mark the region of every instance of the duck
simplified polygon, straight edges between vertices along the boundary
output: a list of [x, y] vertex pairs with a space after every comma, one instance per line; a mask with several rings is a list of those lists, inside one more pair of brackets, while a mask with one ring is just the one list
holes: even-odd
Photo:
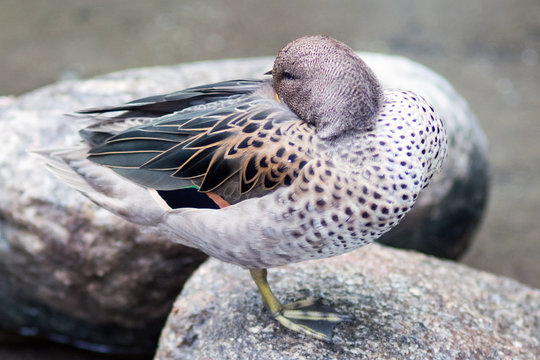
[[340, 314], [319, 300], [306, 299], [287, 304], [280, 303], [267, 281], [267, 269], [291, 263], [337, 256], [373, 242], [398, 224], [440, 168], [446, 156], [447, 139], [443, 122], [434, 109], [421, 95], [405, 89], [383, 89], [374, 73], [349, 46], [328, 36], [312, 35], [293, 40], [278, 52], [271, 70], [260, 79], [231, 80], [197, 86], [167, 94], [147, 97], [116, 106], [96, 107], [78, 112], [86, 120], [80, 131], [81, 143], [60, 148], [36, 150], [52, 173], [100, 206], [125, 219], [174, 242], [199, 249], [208, 255], [248, 269], [271, 315], [283, 326], [298, 333], [330, 341], [336, 324], [351, 320], [350, 315]]

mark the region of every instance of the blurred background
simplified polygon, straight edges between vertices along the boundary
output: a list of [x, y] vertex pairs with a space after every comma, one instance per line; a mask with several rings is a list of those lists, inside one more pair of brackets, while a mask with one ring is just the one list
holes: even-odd
[[[537, 0], [505, 0], [449, 1], [435, 0], [326, 1], [318, 0], [228, 1], [134, 0], [125, 1], [85, 0], [72, 1], [62, 0], [1, 0], [0, 5], [0, 96], [17, 95], [60, 80], [82, 78], [128, 68], [212, 59], [274, 55], [286, 43], [300, 36], [319, 33], [333, 36], [358, 50], [403, 55], [430, 67], [448, 79], [468, 101], [489, 138], [492, 173], [492, 188], [487, 214], [474, 242], [462, 261], [470, 266], [510, 277], [535, 287], [540, 287], [540, 4]], [[94, 359], [97, 355], [74, 352], [65, 348], [55, 348], [55, 352], [40, 352], [39, 359], [75, 358]], [[33, 359], [31, 350], [0, 347], [0, 359]]]

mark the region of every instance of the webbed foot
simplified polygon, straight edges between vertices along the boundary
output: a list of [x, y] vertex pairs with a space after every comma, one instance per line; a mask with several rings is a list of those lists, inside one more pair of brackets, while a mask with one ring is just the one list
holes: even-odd
[[281, 311], [274, 315], [275, 319], [284, 326], [292, 330], [324, 340], [329, 341], [332, 339], [332, 334], [335, 326], [343, 321], [352, 321], [352, 316], [339, 314], [335, 312], [332, 308], [323, 304], [321, 300], [307, 299], [292, 303], [283, 305]]
[[308, 299], [284, 305], [280, 303], [272, 292], [267, 282], [265, 269], [261, 270], [251, 270], [251, 274], [258, 287], [264, 302], [269, 308], [276, 320], [289, 329], [304, 334], [323, 340], [330, 341], [334, 327], [341, 322], [353, 320], [351, 316], [336, 313], [332, 308], [323, 304], [321, 300]]

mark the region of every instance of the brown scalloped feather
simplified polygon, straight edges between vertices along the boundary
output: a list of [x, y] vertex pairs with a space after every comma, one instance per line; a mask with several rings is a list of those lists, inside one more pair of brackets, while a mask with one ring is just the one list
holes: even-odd
[[[289, 186], [311, 158], [314, 128], [306, 124], [287, 108], [273, 98], [269, 98], [259, 94], [248, 94], [231, 103], [213, 108], [171, 113], [121, 132], [94, 146], [89, 153], [89, 159], [112, 169], [142, 185], [160, 190], [179, 189], [194, 185], [202, 192], [212, 192], [233, 203], [241, 199], [264, 194], [280, 186]], [[123, 114], [125, 120], [130, 117]]]

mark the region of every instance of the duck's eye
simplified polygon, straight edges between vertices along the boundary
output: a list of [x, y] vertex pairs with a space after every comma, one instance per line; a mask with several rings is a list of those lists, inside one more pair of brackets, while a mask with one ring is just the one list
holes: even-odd
[[291, 80], [295, 79], [295, 76], [291, 73], [287, 71], [284, 71], [283, 74], [283, 78], [287, 80]]

